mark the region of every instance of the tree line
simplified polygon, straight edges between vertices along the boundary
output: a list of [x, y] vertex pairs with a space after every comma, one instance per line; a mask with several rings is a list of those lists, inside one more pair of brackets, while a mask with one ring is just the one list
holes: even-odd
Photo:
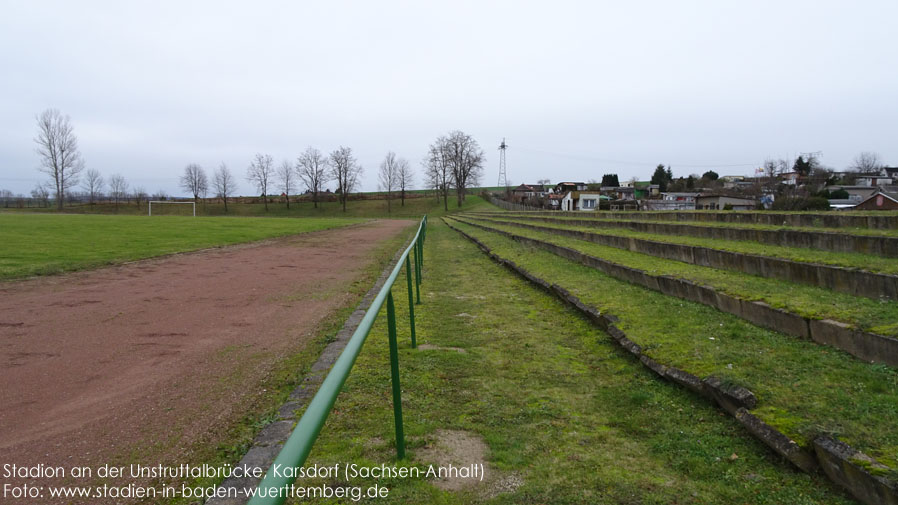
[[[112, 175], [108, 181], [95, 169], [86, 169], [70, 119], [54, 108], [37, 115], [38, 134], [35, 138], [41, 171], [48, 175], [49, 181], [36, 185], [31, 197], [49, 203], [50, 193], [54, 194], [58, 211], [62, 210], [66, 197], [79, 182], [91, 205], [99, 201], [108, 187], [108, 196], [116, 203], [134, 198], [139, 204], [149, 198], [142, 186], [129, 191], [129, 184], [121, 174]], [[290, 204], [289, 196], [302, 187], [317, 209], [326, 185], [331, 182], [337, 182], [336, 194], [345, 213], [348, 196], [358, 188], [363, 170], [350, 147], [341, 146], [327, 154], [310, 146], [293, 161], [284, 160], [276, 167], [270, 154], [257, 153], [247, 167], [245, 177], [261, 195], [267, 212], [269, 196], [272, 188], [286, 196], [287, 209]], [[421, 164], [427, 189], [431, 189], [447, 210], [450, 191], [454, 191], [459, 207], [463, 204], [467, 189], [477, 185], [482, 174], [485, 157], [476, 140], [458, 129], [436, 139], [430, 146]], [[237, 181], [226, 164], [222, 163], [214, 170], [210, 180], [202, 166], [196, 163], [189, 163], [179, 178], [180, 187], [196, 200], [206, 197], [210, 190], [222, 201], [226, 212], [228, 200], [237, 190]], [[390, 212], [393, 198], [398, 197], [404, 207], [407, 191], [414, 187], [414, 173], [409, 161], [390, 150], [383, 158], [377, 174], [378, 188], [385, 193]], [[157, 199], [166, 199], [163, 191], [152, 196]]]

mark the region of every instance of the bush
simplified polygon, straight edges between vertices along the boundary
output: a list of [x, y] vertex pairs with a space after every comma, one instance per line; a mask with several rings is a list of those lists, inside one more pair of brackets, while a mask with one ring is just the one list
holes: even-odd
[[817, 196], [808, 198], [799, 197], [793, 198], [782, 198], [775, 200], [772, 206], [773, 210], [793, 211], [816, 210], [830, 210], [829, 202], [827, 198]]

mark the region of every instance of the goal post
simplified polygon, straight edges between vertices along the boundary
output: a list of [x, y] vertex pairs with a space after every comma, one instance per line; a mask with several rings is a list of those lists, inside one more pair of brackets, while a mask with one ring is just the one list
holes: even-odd
[[148, 210], [148, 216], [152, 216], [152, 207], [154, 203], [158, 205], [163, 204], [183, 204], [192, 205], [193, 207], [192, 209], [193, 217], [196, 217], [196, 202], [189, 202], [167, 201], [149, 201]]

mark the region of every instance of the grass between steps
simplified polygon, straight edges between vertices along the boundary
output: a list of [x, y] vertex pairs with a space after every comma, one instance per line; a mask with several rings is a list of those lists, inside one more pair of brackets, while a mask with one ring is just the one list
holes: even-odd
[[[418, 342], [466, 350], [411, 350], [407, 325], [407, 300], [404, 281], [393, 289], [398, 308], [400, 364], [408, 458], [398, 464], [425, 466], [424, 447], [435, 439], [437, 430], [462, 430], [482, 438], [488, 447], [486, 459], [499, 476], [514, 476], [520, 486], [500, 489], [488, 482], [460, 492], [441, 491], [423, 479], [300, 480], [296, 485], [387, 485], [390, 496], [376, 503], [610, 504], [731, 503], [772, 504], [852, 503], [821, 476], [811, 476], [798, 472], [751, 437], [736, 422], [703, 399], [654, 376], [610, 342], [610, 338], [556, 300], [489, 260], [478, 248], [434, 219], [427, 234], [422, 304], [416, 306]], [[385, 316], [382, 312], [306, 464], [356, 463], [367, 466], [394, 465], [395, 457]]]
[[835, 292], [825, 289], [777, 279], [771, 279], [733, 271], [717, 269], [662, 258], [553, 234], [492, 222], [483, 221], [479, 223], [489, 227], [571, 248], [590, 255], [633, 268], [641, 269], [653, 275], [667, 275], [711, 286], [720, 291], [751, 301], [760, 300], [774, 307], [783, 309], [812, 319], [832, 319], [847, 323], [864, 330], [884, 335], [898, 336], [898, 302], [886, 299], [876, 300]]
[[[621, 226], [625, 226], [629, 223], [639, 223], [663, 225], [672, 225], [717, 228], [745, 229], [771, 231], [790, 231], [820, 233], [834, 233], [846, 235], [876, 236], [893, 238], [898, 236], [898, 230], [861, 228], [855, 227], [830, 228], [818, 227], [807, 227], [745, 223], [739, 223], [704, 221], [677, 221], [653, 219], [622, 219], [610, 217], [602, 213], [590, 212], [583, 212], [582, 216], [555, 215], [551, 213], [536, 215], [526, 215], [527, 219], [540, 220], [548, 219], [569, 220], [594, 220], [609, 223], [621, 223]], [[514, 215], [518, 217], [522, 217], [521, 213], [508, 213], [508, 215]]]
[[758, 397], [758, 406], [753, 413], [805, 446], [819, 433], [831, 434], [898, 470], [898, 370], [889, 366], [866, 364], [843, 352], [808, 341], [763, 329], [734, 316], [703, 305], [668, 296], [612, 278], [595, 270], [538, 249], [527, 247], [497, 234], [459, 223], [458, 227], [492, 247], [496, 253], [517, 263], [543, 279], [561, 285], [590, 305], [620, 318], [619, 327], [650, 356], [660, 362], [683, 369], [701, 377], [715, 375], [749, 388]]
[[[580, 231], [601, 235], [623, 237], [706, 248], [733, 252], [786, 259], [798, 262], [821, 264], [895, 275], [898, 274], [898, 260], [868, 254], [834, 252], [803, 248], [770, 245], [752, 241], [738, 241], [685, 236], [654, 234], [629, 230], [622, 228], [601, 228], [533, 222], [524, 218], [498, 215], [489, 219], [498, 219], [561, 229]], [[479, 220], [482, 216], [476, 216]]]

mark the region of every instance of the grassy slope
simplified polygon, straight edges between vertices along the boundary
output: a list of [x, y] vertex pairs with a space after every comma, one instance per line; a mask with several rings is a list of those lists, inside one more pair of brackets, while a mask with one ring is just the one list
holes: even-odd
[[[223, 204], [217, 203], [197, 204], [196, 209], [198, 216], [306, 217], [329, 217], [400, 218], [419, 217], [425, 214], [435, 217], [459, 210], [481, 210], [489, 205], [476, 195], [469, 195], [460, 209], [452, 195], [448, 201], [448, 212], [442, 201], [438, 203], [434, 198], [408, 198], [403, 207], [398, 199], [393, 200], [389, 211], [386, 200], [350, 200], [344, 213], [339, 202], [320, 202], [317, 209], [309, 202], [291, 202], [289, 210], [283, 202], [270, 203], [267, 212], [263, 204], [246, 204], [228, 203], [228, 213], [225, 213]], [[146, 202], [139, 206], [131, 203], [120, 205], [117, 211], [114, 205], [108, 204], [91, 206], [85, 205], [67, 207], [65, 213], [147, 215], [148, 211]], [[192, 207], [187, 205], [154, 205], [154, 214], [174, 214], [185, 215], [192, 212]], [[49, 209], [22, 209], [27, 211], [47, 213]]]
[[898, 261], [892, 258], [856, 253], [842, 253], [803, 248], [777, 246], [749, 241], [735, 241], [686, 236], [678, 236], [646, 233], [620, 228], [605, 228], [583, 227], [571, 225], [535, 223], [503, 216], [495, 216], [503, 220], [512, 220], [559, 229], [577, 230], [600, 235], [634, 238], [667, 243], [701, 247], [747, 254], [780, 258], [794, 261], [830, 265], [896, 275], [898, 271]]
[[704, 267], [601, 245], [585, 241], [513, 226], [482, 222], [487, 226], [522, 236], [534, 238], [574, 249], [616, 263], [643, 270], [655, 275], [667, 275], [688, 279], [747, 300], [761, 300], [772, 306], [815, 319], [833, 319], [851, 324], [863, 329], [886, 335], [898, 335], [898, 302], [886, 300], [881, 301], [834, 292], [824, 289], [776, 279], [770, 279], [738, 272]]
[[[608, 337], [557, 302], [490, 261], [471, 244], [434, 219], [428, 233], [422, 304], [416, 307], [419, 342], [464, 348], [467, 352], [409, 349], [405, 283], [400, 281], [393, 290], [398, 306], [401, 375], [405, 421], [411, 464], [422, 464], [414, 456], [438, 429], [464, 430], [481, 436], [489, 447], [489, 463], [505, 475], [518, 474], [524, 484], [514, 492], [488, 499], [476, 490], [457, 493], [440, 491], [423, 480], [395, 479], [378, 482], [391, 488], [390, 497], [377, 503], [556, 503], [711, 503], [798, 504], [851, 502], [823, 479], [796, 472], [702, 399], [651, 375], [637, 362], [614, 347]], [[354, 462], [371, 466], [395, 462], [386, 329], [381, 314], [306, 465]], [[357, 480], [349, 484], [371, 486], [373, 480]]]
[[104, 216], [0, 213], [0, 280], [26, 276], [49, 274], [150, 257], [171, 253], [345, 226], [364, 221], [360, 219], [269, 219], [195, 218], [189, 217]]
[[564, 220], [582, 220], [594, 219], [606, 222], [617, 222], [624, 226], [628, 223], [651, 223], [659, 225], [672, 225], [717, 228], [749, 229], [754, 230], [777, 231], [783, 230], [822, 233], [826, 232], [850, 235], [893, 237], [898, 237], [898, 230], [887, 230], [863, 228], [834, 228], [812, 227], [783, 226], [759, 224], [694, 221], [669, 221], [653, 219], [646, 220], [634, 219], [623, 219], [611, 218], [604, 213], [584, 212], [582, 216], [555, 215], [549, 212], [532, 215], [534, 220], [545, 218]]
[[567, 288], [588, 304], [620, 318], [620, 327], [655, 360], [684, 369], [702, 377], [713, 374], [746, 386], [758, 396], [759, 404], [754, 413], [801, 443], [807, 443], [818, 433], [833, 434], [894, 468], [898, 468], [898, 370], [887, 366], [866, 364], [842, 352], [807, 341], [759, 328], [739, 318], [699, 304], [678, 299], [611, 278], [595, 270], [563, 259], [544, 251], [528, 248], [494, 233], [459, 224], [460, 228], [482, 240], [504, 257], [512, 260], [539, 276]]

